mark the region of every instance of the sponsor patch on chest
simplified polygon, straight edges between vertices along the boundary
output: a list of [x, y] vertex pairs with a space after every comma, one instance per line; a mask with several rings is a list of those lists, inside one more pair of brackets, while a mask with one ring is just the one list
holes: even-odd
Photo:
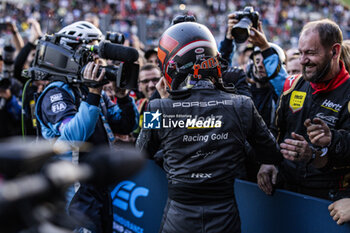
[[58, 113], [64, 111], [67, 107], [66, 103], [62, 101], [58, 101], [60, 102], [53, 103], [51, 106], [51, 109], [53, 113]]
[[321, 107], [325, 108], [334, 112], [339, 112], [341, 110], [342, 106], [342, 105], [335, 103], [330, 100], [326, 99], [322, 104]]
[[63, 98], [62, 93], [56, 93], [58, 94], [51, 95], [50, 98], [51, 103], [52, 103], [63, 100]]
[[290, 98], [290, 102], [289, 104], [290, 108], [292, 111], [294, 113], [302, 109], [303, 107], [304, 102], [307, 94], [306, 92], [297, 91], [293, 91]]
[[317, 117], [326, 122], [327, 125], [330, 126], [334, 127], [339, 118], [337, 116], [327, 115], [324, 113], [320, 112], [316, 114], [316, 118]]

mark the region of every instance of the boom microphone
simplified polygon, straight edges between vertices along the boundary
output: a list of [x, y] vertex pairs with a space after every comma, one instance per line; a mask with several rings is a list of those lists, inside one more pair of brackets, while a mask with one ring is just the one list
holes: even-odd
[[[25, 176], [8, 181], [2, 183], [0, 187], [0, 232], [5, 233], [22, 232], [21, 230], [28, 228], [33, 228], [45, 219], [53, 218], [54, 211], [59, 216], [55, 211], [63, 207], [61, 200], [66, 187], [73, 184], [76, 181], [85, 179], [92, 174], [91, 168], [84, 166], [77, 166], [67, 161], [59, 161], [49, 165], [43, 174], [34, 174]], [[60, 215], [59, 222], [69, 224], [64, 226], [74, 229], [75, 219], [69, 217], [69, 220], [65, 219], [65, 215]], [[42, 215], [41, 213], [44, 206], [51, 206], [49, 209], [45, 210], [46, 214]], [[52, 232], [50, 231], [32, 231], [35, 232]]]
[[54, 155], [58, 153], [63, 153], [67, 150], [65, 149], [61, 151], [58, 147], [56, 151], [56, 149], [52, 144], [45, 140], [34, 141], [29, 138], [25, 143], [22, 138], [17, 137], [13, 137], [8, 140], [0, 142], [0, 172], [6, 179], [10, 179], [16, 176], [21, 174], [25, 174], [39, 171], [46, 162]]
[[145, 156], [134, 148], [116, 149], [111, 149], [105, 145], [89, 153], [84, 161], [78, 166], [66, 161], [60, 161], [49, 164], [44, 168], [42, 174], [34, 174], [3, 182], [0, 186], [0, 217], [6, 209], [5, 208], [24, 200], [29, 200], [35, 197], [45, 196], [52, 197], [48, 194], [61, 189], [64, 189], [78, 181], [84, 182], [98, 186], [107, 186], [118, 182], [138, 172], [143, 166], [145, 162]]
[[91, 51], [96, 52], [98, 53], [99, 57], [107, 59], [122, 61], [131, 63], [137, 61], [139, 56], [138, 51], [135, 49], [130, 47], [126, 47], [121, 45], [103, 42], [99, 42], [101, 43], [97, 46], [91, 45], [92, 46], [87, 46]]
[[138, 150], [133, 147], [126, 147], [112, 148], [98, 147], [87, 155], [81, 163], [81, 165], [87, 165], [92, 168], [93, 173], [86, 182], [98, 186], [105, 186], [115, 184], [133, 175], [140, 170], [143, 166], [145, 162], [145, 156]]
[[[145, 161], [144, 156], [134, 148], [114, 149], [113, 150], [106, 146], [100, 147], [86, 155], [83, 162], [77, 166], [67, 161], [59, 161], [53, 162], [45, 166], [40, 173], [32, 174], [6, 181], [0, 184], [0, 231], [3, 233], [9, 233], [18, 232], [23, 229], [32, 228], [36, 228], [38, 224], [43, 223], [44, 218], [46, 223], [48, 219], [55, 219], [54, 223], [72, 230], [84, 220], [81, 218], [71, 218], [67, 219], [65, 214], [59, 214], [62, 207], [61, 200], [66, 188], [78, 181], [84, 182], [98, 186], [113, 184], [134, 174], [140, 170]], [[33, 165], [37, 161], [36, 167], [43, 164], [42, 160], [46, 160], [49, 155], [45, 152], [51, 150], [51, 148], [29, 151], [29, 155], [38, 152], [46, 155], [34, 156], [24, 156], [24, 164]], [[15, 156], [15, 151], [7, 145], [7, 151]], [[17, 152], [24, 153], [21, 147]], [[16, 160], [20, 161], [23, 156], [19, 156]], [[37, 232], [54, 232], [42, 230]], [[31, 160], [31, 164], [26, 162]]]

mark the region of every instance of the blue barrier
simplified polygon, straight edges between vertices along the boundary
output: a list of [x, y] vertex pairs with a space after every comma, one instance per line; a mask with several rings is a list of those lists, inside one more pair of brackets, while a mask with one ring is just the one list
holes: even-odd
[[[235, 186], [235, 192], [242, 223], [242, 233], [249, 233], [341, 233], [350, 232], [350, 223], [340, 227], [333, 221], [329, 214], [328, 209], [329, 201], [324, 200], [283, 190], [276, 190], [273, 196], [267, 196], [253, 183], [236, 179]], [[140, 233], [153, 233], [158, 232], [162, 216], [163, 209], [167, 198], [167, 181], [164, 173], [153, 161], [149, 160], [146, 166], [138, 175], [120, 183], [111, 192], [113, 201], [114, 223], [113, 227], [115, 233], [129, 233], [133, 232]]]
[[148, 159], [146, 166], [138, 175], [120, 183], [115, 187], [111, 193], [112, 195], [114, 219], [113, 229], [115, 233], [120, 232], [127, 233], [131, 232], [142, 233], [154, 233], [158, 232], [160, 225], [163, 211], [167, 198], [167, 180], [164, 172], [152, 161]]
[[243, 233], [341, 233], [350, 232], [350, 223], [339, 227], [329, 214], [328, 205], [332, 202], [325, 200], [282, 190], [276, 190], [273, 196], [266, 195], [258, 188], [256, 184], [249, 182], [240, 180], [236, 180], [235, 185], [235, 193], [241, 218]]

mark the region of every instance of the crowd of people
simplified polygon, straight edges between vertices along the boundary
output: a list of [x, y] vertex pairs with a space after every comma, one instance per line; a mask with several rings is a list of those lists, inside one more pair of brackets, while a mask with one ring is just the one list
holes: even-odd
[[[226, 30], [225, 26], [226, 14], [242, 10], [247, 5], [247, 1], [243, 0], [228, 1], [224, 0], [204, 1], [195, 0], [187, 1], [175, 1], [171, 0], [163, 1], [125, 0], [116, 2], [105, 0], [83, 1], [52, 0], [48, 1], [20, 1], [16, 4], [4, 3], [4, 9], [0, 10], [0, 16], [16, 20], [21, 33], [25, 35], [28, 28], [26, 18], [34, 18], [40, 22], [44, 33], [52, 33], [69, 24], [83, 19], [87, 13], [100, 17], [100, 28], [102, 32], [109, 30], [124, 33], [129, 39], [133, 35], [144, 33], [141, 37], [147, 49], [151, 46], [157, 46], [157, 40], [165, 29], [169, 26], [172, 19], [175, 15], [185, 12], [195, 15], [199, 22], [205, 24], [212, 32], [217, 41]], [[271, 42], [277, 43], [287, 49], [297, 45], [298, 34], [306, 22], [322, 18], [329, 18], [335, 21], [343, 31], [345, 40], [350, 37], [349, 25], [350, 21], [349, 8], [337, 0], [309, 1], [286, 0], [278, 1], [257, 0], [249, 3], [258, 11], [265, 31]], [[187, 6], [184, 8], [180, 8], [181, 3]]]
[[[7, 14], [3, 13], [2, 34], [4, 45], [2, 51], [0, 89], [0, 138], [22, 135], [58, 142], [67, 142], [73, 149], [58, 158], [83, 163], [86, 153], [76, 151], [81, 142], [116, 147], [127, 144], [142, 150], [165, 171], [168, 179], [168, 201], [165, 208], [160, 232], [230, 232], [240, 232], [240, 220], [233, 190], [233, 179], [240, 178], [255, 182], [267, 195], [273, 195], [274, 189], [280, 188], [333, 201], [329, 208], [330, 214], [339, 225], [350, 220], [349, 140], [350, 121], [350, 76], [348, 72], [350, 64], [349, 28], [350, 16], [348, 8], [335, 1], [311, 1], [307, 3], [299, 1], [255, 1], [251, 3], [260, 16], [255, 26], [243, 26], [237, 35], [233, 31], [243, 19], [236, 16], [245, 8], [246, 1], [192, 1], [188, 3], [208, 7], [203, 15], [188, 10], [188, 14], [174, 17], [177, 11], [170, 11], [174, 1], [94, 1], [90, 2], [58, 0], [32, 4], [22, 3], [20, 11], [16, 5], [6, 4]], [[75, 219], [83, 219], [80, 227], [96, 233], [112, 232], [111, 198], [108, 187], [95, 184], [81, 184], [77, 191], [72, 186], [66, 193], [67, 212]], [[105, 81], [110, 69], [121, 63], [102, 56], [107, 50], [92, 55], [85, 48], [93, 49], [96, 45], [116, 50], [121, 48], [111, 44], [97, 44], [105, 39], [105, 31], [117, 31], [125, 34], [125, 41], [121, 39], [117, 42], [123, 45], [122, 55], [134, 57], [132, 69], [137, 69], [136, 86], [128, 88], [115, 81]], [[76, 54], [91, 55], [77, 73], [70, 72], [76, 64], [51, 59], [49, 49], [45, 55], [40, 45], [45, 38], [66, 53], [73, 50], [71, 62], [76, 62]], [[186, 127], [151, 127], [144, 122], [152, 123], [160, 115], [177, 116], [175, 120], [185, 122]], [[38, 72], [34, 68], [52, 63], [57, 67]], [[46, 33], [58, 33], [60, 39], [49, 40]], [[142, 30], [151, 30], [150, 38], [142, 37]], [[249, 21], [255, 21], [254, 16], [248, 15]], [[141, 20], [150, 27], [142, 27]], [[203, 222], [203, 214], [209, 219]]]

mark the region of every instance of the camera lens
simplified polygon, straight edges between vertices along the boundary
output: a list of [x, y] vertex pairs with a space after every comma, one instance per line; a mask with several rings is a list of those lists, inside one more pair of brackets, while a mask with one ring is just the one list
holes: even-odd
[[3, 51], [2, 58], [5, 64], [6, 64], [10, 65], [14, 63], [15, 48], [11, 45], [6, 45], [5, 47], [4, 45]]
[[252, 26], [252, 22], [248, 17], [244, 17], [232, 28], [231, 33], [237, 43], [241, 43], [245, 42], [248, 38], [250, 33], [250, 27]]
[[107, 32], [106, 35], [106, 40], [108, 40], [112, 42], [113, 43], [120, 44], [124, 44], [125, 38], [123, 34], [116, 32]]
[[110, 66], [104, 66], [100, 67], [98, 72], [100, 73], [103, 70], [101, 69], [105, 69], [105, 78], [110, 81], [115, 81], [117, 80], [118, 72], [118, 67], [113, 65], [108, 65]]

